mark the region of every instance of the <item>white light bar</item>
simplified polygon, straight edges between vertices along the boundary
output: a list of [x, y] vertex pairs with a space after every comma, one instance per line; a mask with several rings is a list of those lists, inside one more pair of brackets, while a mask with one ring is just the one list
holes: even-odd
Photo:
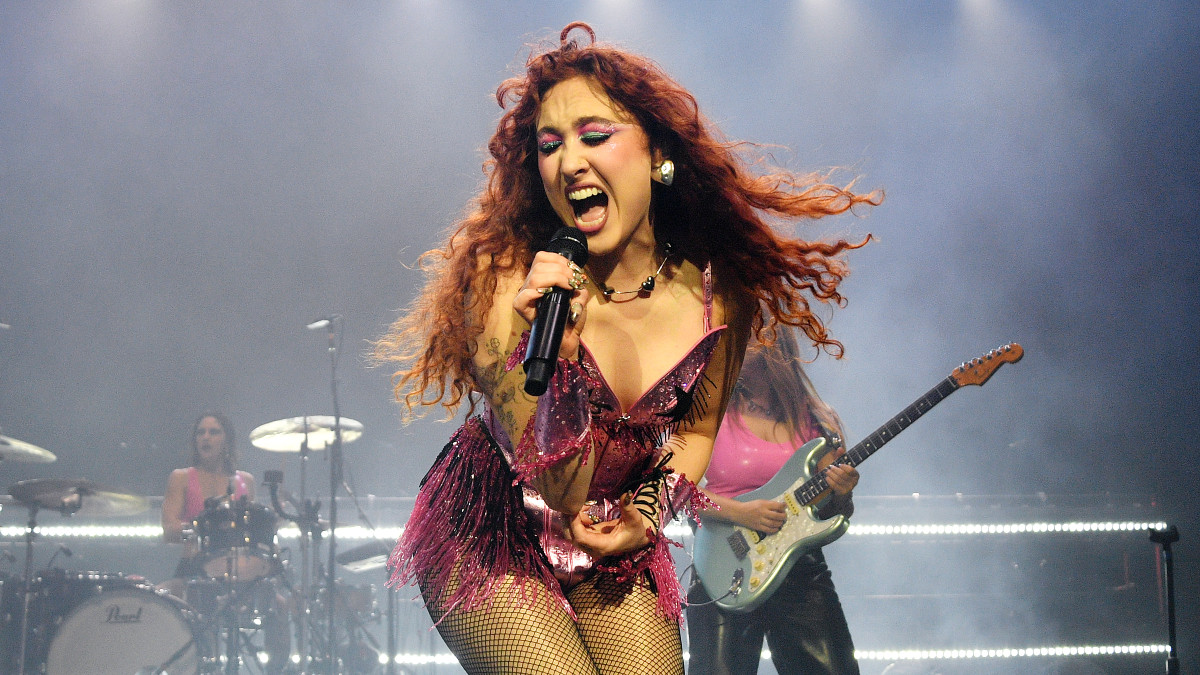
[[[1170, 645], [1151, 644], [1149, 645], [1097, 645], [986, 649], [907, 650], [855, 650], [855, 658], [862, 661], [939, 660], [992, 659], [1086, 656], [1109, 655], [1113, 656], [1157, 654], [1170, 654]], [[769, 653], [764, 651], [764, 658], [769, 658]]]
[[[35, 534], [45, 537], [58, 538], [148, 538], [161, 539], [163, 534], [162, 526], [157, 525], [110, 526], [88, 525], [75, 526], [61, 525], [37, 526], [34, 529]], [[26, 531], [26, 527], [14, 526], [0, 527], [0, 537], [16, 539], [24, 538]]]
[[[360, 526], [339, 526], [336, 530], [337, 539], [356, 540], [365, 540], [376, 539], [393, 542], [403, 533], [404, 527], [380, 527], [373, 530]], [[300, 535], [299, 529], [294, 524], [279, 528], [277, 536], [282, 539], [298, 539]]]
[[[58, 538], [127, 539], [125, 538], [161, 539], [163, 533], [161, 525], [106, 526], [100, 525], [53, 525], [45, 526], [39, 525], [34, 528], [35, 534], [43, 537]], [[337, 527], [337, 538], [351, 540], [363, 540], [375, 538], [387, 541], [394, 541], [404, 529], [400, 527], [379, 528], [373, 532], [369, 529], [359, 526]], [[21, 539], [25, 537], [26, 527], [20, 526], [1, 526], [0, 531], [0, 538]], [[299, 537], [299, 530], [294, 526], [288, 526], [278, 530], [278, 537], [285, 539]]]
[[[1170, 652], [1169, 645], [1152, 645], [1097, 645], [986, 649], [908, 650], [855, 650], [855, 658], [860, 661], [915, 661], [938, 660], [1033, 658], [1110, 655], [1115, 656], [1129, 655], [1166, 654]], [[457, 659], [450, 653], [431, 654], [401, 653], [394, 656], [395, 663], [406, 665], [458, 665]], [[771, 654], [765, 648], [761, 653], [761, 659], [770, 660]], [[387, 654], [380, 654], [379, 661], [381, 665], [387, 663]], [[684, 653], [684, 660], [690, 659], [690, 654]]]
[[1152, 529], [1164, 529], [1168, 525], [1163, 522], [1075, 522], [1060, 523], [1034, 522], [1032, 523], [978, 524], [967, 523], [957, 524], [924, 524], [880, 525], [858, 524], [849, 526], [847, 534], [861, 536], [884, 535], [977, 535], [1053, 533], [1114, 532], [1142, 532]]
[[[874, 536], [991, 535], [1111, 532], [1144, 532], [1151, 529], [1161, 530], [1169, 526], [1164, 522], [1097, 522], [1054, 523], [1045, 522], [988, 524], [982, 523], [878, 525], [852, 524], [846, 534], [856, 536]], [[162, 538], [162, 528], [158, 525], [105, 526], [101, 525], [40, 525], [35, 528], [35, 534], [47, 537], [60, 538]], [[373, 530], [360, 526], [337, 527], [337, 538], [349, 540], [371, 540], [395, 541], [405, 529], [400, 526], [377, 528]], [[0, 538], [21, 539], [25, 536], [26, 527], [10, 525], [0, 527]], [[676, 538], [691, 536], [689, 526], [673, 521], [666, 527], [666, 534]], [[292, 524], [279, 529], [278, 535], [282, 540], [299, 538], [299, 530]]]

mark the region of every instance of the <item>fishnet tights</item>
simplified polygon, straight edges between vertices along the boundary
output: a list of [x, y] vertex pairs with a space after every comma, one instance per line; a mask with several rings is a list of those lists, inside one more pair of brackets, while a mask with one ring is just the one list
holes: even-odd
[[578, 617], [578, 623], [556, 604], [547, 603], [545, 587], [538, 587], [539, 598], [529, 606], [523, 606], [511, 580], [494, 596], [491, 606], [469, 611], [453, 610], [446, 617], [433, 599], [429, 603], [429, 611], [444, 640], [470, 675], [632, 675], [683, 675], [682, 650], [678, 622], [656, 614], [657, 596], [647, 588], [630, 583], [618, 584], [610, 574], [598, 573], [567, 593]]

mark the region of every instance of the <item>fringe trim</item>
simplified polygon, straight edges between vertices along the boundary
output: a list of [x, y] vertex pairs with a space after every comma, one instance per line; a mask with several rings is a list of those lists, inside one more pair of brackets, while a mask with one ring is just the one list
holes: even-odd
[[[513, 487], [515, 477], [479, 417], [468, 420], [451, 439], [421, 482], [421, 489], [405, 529], [389, 559], [390, 578], [387, 585], [394, 588], [416, 581], [423, 589], [427, 606], [436, 602], [444, 616], [454, 609], [466, 611], [489, 606], [510, 575], [524, 607], [540, 600], [539, 586], [528, 582], [536, 578], [550, 591], [545, 602], [561, 605], [574, 619], [574, 615], [529, 523], [520, 488]], [[454, 580], [459, 585], [451, 592], [446, 591]]]
[[[681, 513], [699, 522], [698, 513], [700, 509], [716, 506], [696, 485], [682, 474], [667, 474], [660, 478], [663, 482], [660, 498], [660, 529], [647, 528], [647, 535], [651, 540], [651, 545], [629, 554], [596, 563], [596, 569], [613, 574], [619, 583], [632, 582], [648, 586], [657, 593], [656, 614], [682, 622], [685, 602], [680, 582], [676, 576], [674, 562], [670, 552], [670, 546], [682, 548], [683, 544], [673, 540], [662, 533], [662, 527], [677, 515]], [[654, 471], [662, 471], [657, 466]]]

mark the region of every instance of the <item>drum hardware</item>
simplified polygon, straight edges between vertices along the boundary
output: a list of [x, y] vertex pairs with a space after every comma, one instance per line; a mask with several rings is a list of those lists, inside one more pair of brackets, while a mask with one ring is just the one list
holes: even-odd
[[[214, 634], [214, 647], [218, 646], [224, 636], [224, 673], [237, 673], [244, 652], [252, 657], [257, 651], [244, 631], [262, 628], [262, 616], [255, 616], [246, 621], [246, 611], [258, 591], [269, 587], [272, 602], [275, 596], [274, 586], [264, 586], [265, 582], [280, 575], [282, 568], [276, 545], [276, 518], [267, 507], [252, 502], [244, 495], [235, 500], [228, 496], [205, 500], [206, 508], [192, 522], [199, 545], [200, 566], [206, 579], [207, 598], [196, 590], [202, 587], [190, 582], [187, 591], [189, 601], [212, 600], [200, 615], [207, 618], [203, 629]], [[220, 658], [214, 648], [214, 658]]]
[[28, 508], [29, 516], [25, 537], [24, 589], [20, 612], [19, 632], [17, 656], [17, 675], [24, 675], [27, 664], [29, 634], [30, 630], [29, 615], [32, 598], [33, 542], [37, 535], [36, 530], [37, 511], [41, 508], [57, 511], [64, 516], [80, 513], [91, 516], [131, 515], [143, 512], [150, 507], [144, 497], [106, 487], [85, 479], [34, 479], [20, 482], [10, 487], [9, 492], [14, 501]]
[[[281, 645], [272, 644], [272, 636], [287, 635], [287, 605], [278, 600], [279, 585], [291, 592], [285, 576], [274, 576], [245, 582], [201, 578], [189, 581], [185, 590], [186, 602], [200, 619], [198, 634], [207, 637], [211, 655], [206, 673], [236, 673], [243, 663], [255, 664], [259, 672], [268, 671], [257, 658], [264, 651], [274, 658], [283, 659], [283, 664], [267, 665], [272, 670], [279, 671], [287, 667], [288, 654], [271, 651]], [[254, 635], [262, 636], [262, 647], [254, 643]], [[284, 623], [271, 626], [273, 619]], [[271, 633], [272, 629], [284, 631]]]
[[1149, 534], [1150, 541], [1158, 545], [1158, 558], [1163, 567], [1165, 574], [1167, 613], [1168, 641], [1169, 650], [1165, 665], [1165, 671], [1167, 675], [1179, 675], [1179, 660], [1177, 648], [1176, 620], [1175, 607], [1175, 591], [1174, 586], [1172, 544], [1178, 542], [1180, 537], [1178, 527], [1172, 524], [1163, 529], [1150, 529]]
[[315, 540], [313, 533], [320, 527], [315, 517], [319, 507], [314, 509], [307, 499], [306, 472], [308, 453], [328, 448], [330, 455], [328, 564], [323, 574], [328, 602], [326, 617], [327, 638], [324, 645], [324, 661], [331, 675], [337, 672], [338, 658], [336, 651], [336, 590], [334, 575], [336, 560], [337, 495], [342, 486], [354, 497], [343, 479], [343, 446], [362, 437], [362, 423], [341, 416], [338, 394], [337, 368], [341, 335], [339, 328], [344, 326], [341, 315], [331, 315], [309, 324], [310, 329], [327, 328], [333, 415], [292, 417], [263, 425], [250, 432], [253, 446], [272, 452], [299, 452], [301, 456], [301, 476], [300, 513], [295, 516], [284, 515], [277, 494], [282, 475], [274, 474], [263, 481], [275, 484], [272, 494], [273, 504], [280, 515], [301, 524], [302, 591], [300, 595], [301, 611], [300, 615], [302, 660], [301, 671], [307, 673], [314, 660], [308, 649], [310, 578], [310, 572], [316, 566], [309, 560], [310, 546]]
[[305, 486], [304, 469], [308, 454], [306, 443], [302, 443], [301, 451], [302, 463], [301, 497], [299, 501], [286, 493], [286, 500], [298, 509], [295, 515], [288, 513], [280, 501], [281, 483], [283, 479], [283, 471], [265, 471], [263, 482], [268, 486], [272, 505], [276, 513], [286, 520], [296, 523], [300, 531], [301, 571], [301, 591], [298, 596], [299, 635], [298, 636], [301, 671], [307, 673], [311, 655], [309, 651], [310, 612], [308, 604], [308, 600], [311, 590], [311, 566], [310, 557], [312, 544], [321, 540], [323, 526], [319, 518], [320, 502], [309, 500], [304, 496]]
[[194, 519], [193, 526], [200, 545], [200, 554], [203, 558], [203, 568], [206, 575], [215, 579], [227, 579], [233, 582], [253, 581], [277, 573], [278, 559], [275, 542], [276, 530], [275, 518], [267, 507], [252, 502], [244, 495], [238, 499], [213, 499], [206, 509]]

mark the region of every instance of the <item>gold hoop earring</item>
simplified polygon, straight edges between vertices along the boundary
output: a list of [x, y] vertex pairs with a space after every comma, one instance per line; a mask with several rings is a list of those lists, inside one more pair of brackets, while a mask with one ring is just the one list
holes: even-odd
[[675, 167], [672, 161], [668, 159], [663, 161], [656, 167], [652, 173], [652, 179], [666, 186], [671, 186], [674, 180]]

